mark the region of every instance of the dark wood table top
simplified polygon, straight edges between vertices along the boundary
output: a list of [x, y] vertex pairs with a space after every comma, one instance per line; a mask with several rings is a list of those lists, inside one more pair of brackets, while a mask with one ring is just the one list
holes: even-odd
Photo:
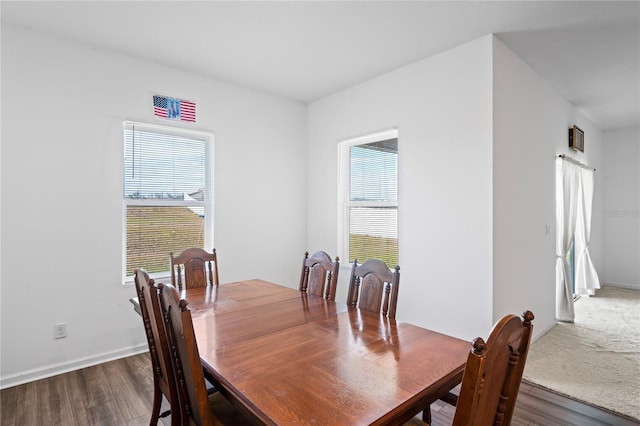
[[195, 332], [203, 366], [222, 388], [221, 392], [250, 415], [258, 423], [277, 425], [312, 424], [325, 425], [399, 424], [416, 415], [430, 403], [461, 382], [470, 343], [426, 329], [386, 318], [261, 280], [250, 280], [201, 289], [188, 290], [183, 293], [193, 311]]
[[209, 286], [202, 288], [183, 290], [180, 294], [181, 298], [188, 299], [193, 318], [198, 318], [202, 316], [210, 316], [272, 304], [280, 301], [299, 297], [300, 291], [258, 279], [244, 281], [215, 286]]
[[[210, 316], [260, 305], [265, 305], [286, 299], [299, 297], [299, 292], [286, 287], [258, 279], [253, 279], [240, 282], [235, 282], [217, 286], [210, 286], [180, 291], [180, 297], [188, 300], [193, 319], [203, 316]], [[129, 299], [137, 313], [141, 315], [138, 298], [134, 297]]]

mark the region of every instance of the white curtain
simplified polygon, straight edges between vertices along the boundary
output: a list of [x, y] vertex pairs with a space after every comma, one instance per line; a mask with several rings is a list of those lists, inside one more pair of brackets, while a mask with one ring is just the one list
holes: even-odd
[[556, 191], [556, 225], [557, 229], [556, 238], [556, 316], [559, 321], [573, 322], [574, 318], [573, 293], [570, 278], [570, 267], [567, 256], [573, 242], [576, 226], [578, 206], [578, 195], [580, 191], [580, 167], [558, 157], [557, 164]]
[[591, 222], [594, 186], [594, 170], [584, 168], [580, 168], [581, 192], [579, 190], [578, 199], [576, 229], [575, 234], [575, 247], [574, 251], [575, 261], [575, 293], [582, 295], [591, 295], [595, 294], [595, 290], [600, 288], [599, 278], [589, 254], [589, 245], [591, 230]]

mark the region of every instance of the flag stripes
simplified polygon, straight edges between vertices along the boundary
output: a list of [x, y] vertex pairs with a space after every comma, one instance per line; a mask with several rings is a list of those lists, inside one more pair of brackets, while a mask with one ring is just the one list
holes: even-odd
[[153, 98], [153, 108], [155, 116], [167, 119], [184, 121], [189, 122], [196, 122], [196, 106], [195, 102], [180, 99], [154, 95]]

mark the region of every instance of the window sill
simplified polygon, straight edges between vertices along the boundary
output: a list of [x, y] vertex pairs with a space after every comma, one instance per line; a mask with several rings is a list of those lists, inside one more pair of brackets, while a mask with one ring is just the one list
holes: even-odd
[[[158, 273], [156, 274], [150, 274], [150, 278], [154, 280], [154, 282], [159, 283], [171, 283], [171, 276], [166, 273]], [[134, 278], [132, 274], [131, 276], [127, 276], [123, 283], [121, 284], [124, 286], [133, 285], [134, 283]]]

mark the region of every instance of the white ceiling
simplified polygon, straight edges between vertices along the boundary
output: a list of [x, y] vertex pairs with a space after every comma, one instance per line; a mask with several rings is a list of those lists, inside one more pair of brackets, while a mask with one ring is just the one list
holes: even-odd
[[1, 1], [2, 23], [8, 22], [99, 47], [106, 48], [277, 94], [303, 102], [309, 102], [487, 34], [494, 33], [558, 91], [603, 130], [640, 125], [640, 2], [590, 1], [281, 1], [124, 1], [46, 2]]

